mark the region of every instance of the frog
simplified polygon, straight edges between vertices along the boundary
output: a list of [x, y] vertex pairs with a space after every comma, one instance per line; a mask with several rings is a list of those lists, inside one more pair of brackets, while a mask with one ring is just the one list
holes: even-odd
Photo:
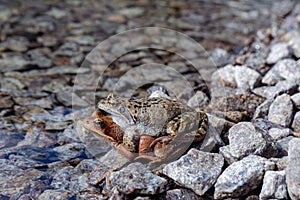
[[[98, 110], [95, 110], [92, 115], [82, 120], [83, 127], [87, 130], [91, 132], [97, 137], [102, 139], [103, 138], [110, 143], [109, 144], [115, 148], [122, 154], [130, 160], [134, 159], [135, 156], [133, 152], [129, 152], [122, 144], [124, 131], [115, 123], [113, 121], [110, 117], [103, 115], [103, 113]], [[139, 140], [139, 146], [138, 155], [145, 159], [156, 160], [156, 152], [159, 157], [163, 157], [161, 151], [159, 151], [159, 147], [163, 147], [161, 143], [156, 143], [160, 146], [155, 147], [155, 153], [154, 151], [153, 142], [155, 138], [148, 136], [141, 136]], [[152, 152], [154, 152], [153, 156], [148, 155]]]
[[166, 146], [175, 139], [178, 141], [190, 140], [190, 138], [197, 138], [197, 140], [203, 140], [206, 134], [208, 126], [208, 118], [206, 113], [196, 111], [190, 107], [176, 100], [161, 97], [145, 98], [139, 98], [139, 99], [119, 97], [111, 93], [105, 98], [100, 100], [97, 105], [98, 109], [103, 112], [108, 116], [111, 117], [114, 122], [124, 130], [123, 137], [123, 143], [122, 141], [123, 148], [130, 152], [138, 152], [141, 137], [148, 136], [153, 137], [154, 141], [149, 145], [152, 149], [158, 144], [163, 144], [162, 146]]

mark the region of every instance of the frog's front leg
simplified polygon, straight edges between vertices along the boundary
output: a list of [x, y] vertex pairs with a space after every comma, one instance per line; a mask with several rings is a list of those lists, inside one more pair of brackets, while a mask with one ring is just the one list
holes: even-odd
[[208, 124], [208, 119], [207, 115], [203, 112], [185, 112], [181, 114], [172, 119], [167, 125], [167, 133], [172, 136], [174, 137], [178, 137], [183, 140], [186, 139], [190, 140], [191, 138], [195, 138], [195, 137], [203, 139], [205, 136], [207, 130]]
[[123, 145], [131, 152], [136, 153], [138, 152], [139, 144], [140, 132], [136, 126], [130, 126], [126, 128], [125, 127], [123, 138]]

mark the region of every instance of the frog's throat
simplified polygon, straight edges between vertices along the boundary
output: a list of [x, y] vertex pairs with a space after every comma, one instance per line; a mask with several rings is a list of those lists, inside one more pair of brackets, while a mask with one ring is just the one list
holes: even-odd
[[132, 125], [131, 121], [124, 117], [119, 115], [111, 115], [111, 117], [115, 123], [121, 127], [123, 129], [124, 129], [130, 125], [131, 123]]

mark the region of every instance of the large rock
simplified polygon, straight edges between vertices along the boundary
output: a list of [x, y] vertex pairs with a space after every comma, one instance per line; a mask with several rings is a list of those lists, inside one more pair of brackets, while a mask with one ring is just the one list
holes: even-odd
[[276, 145], [270, 135], [265, 132], [254, 127], [252, 123], [248, 122], [241, 122], [229, 129], [229, 145], [220, 148], [220, 152], [224, 157], [228, 163], [232, 163], [241, 159], [251, 154], [258, 155], [269, 158], [277, 155], [277, 149]]
[[192, 189], [195, 193], [199, 195], [203, 195], [215, 182], [221, 172], [224, 163], [224, 159], [221, 155], [214, 153], [210, 153], [199, 151], [195, 149], [191, 149], [188, 153], [180, 158], [180, 159], [165, 166], [163, 170], [163, 173], [174, 180], [181, 185], [188, 188]]
[[258, 187], [263, 178], [265, 171], [273, 169], [275, 166], [275, 164], [262, 157], [254, 155], [251, 155], [239, 161], [232, 164], [228, 167], [225, 170], [219, 177], [215, 185], [214, 199], [233, 198], [243, 196], [247, 194], [251, 191]]
[[286, 179], [288, 188], [288, 192], [292, 200], [296, 200], [300, 199], [300, 138], [295, 138], [297, 139], [294, 139], [289, 142], [288, 159], [286, 171]]
[[115, 186], [120, 191], [127, 194], [133, 193], [142, 194], [154, 194], [161, 193], [166, 191], [167, 180], [158, 176], [154, 174], [142, 164], [137, 162], [138, 163], [132, 163], [125, 167], [119, 171], [113, 172], [106, 178], [106, 183], [107, 181], [106, 187], [111, 191]]
[[268, 117], [269, 121], [280, 125], [285, 127], [289, 126], [292, 120], [293, 109], [293, 105], [290, 96], [286, 94], [281, 94], [283, 95], [278, 96], [271, 105], [269, 110]]
[[286, 58], [289, 54], [289, 52], [288, 45], [284, 43], [280, 43], [273, 45], [271, 48], [271, 50], [267, 58], [266, 62], [269, 64], [273, 64], [277, 62], [279, 60], [283, 58]]
[[263, 181], [263, 184], [260, 195], [259, 196], [261, 200], [276, 199], [288, 199], [286, 182], [285, 179], [285, 171], [267, 171], [265, 174]]
[[298, 63], [297, 65], [297, 62], [291, 59], [283, 59], [285, 60], [281, 60], [267, 72], [267, 74], [263, 77], [262, 82], [266, 84], [273, 85], [277, 83], [278, 81], [283, 80], [299, 80], [300, 76], [300, 67]]

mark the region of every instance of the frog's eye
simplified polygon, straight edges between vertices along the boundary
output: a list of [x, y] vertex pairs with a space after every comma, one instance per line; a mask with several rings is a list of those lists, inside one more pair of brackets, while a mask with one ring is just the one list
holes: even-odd
[[118, 110], [122, 113], [126, 112], [125, 111], [125, 108], [123, 107], [122, 107]]
[[106, 122], [103, 120], [99, 119], [95, 119], [94, 122], [98, 127], [99, 125], [101, 129], [102, 128], [106, 126]]

